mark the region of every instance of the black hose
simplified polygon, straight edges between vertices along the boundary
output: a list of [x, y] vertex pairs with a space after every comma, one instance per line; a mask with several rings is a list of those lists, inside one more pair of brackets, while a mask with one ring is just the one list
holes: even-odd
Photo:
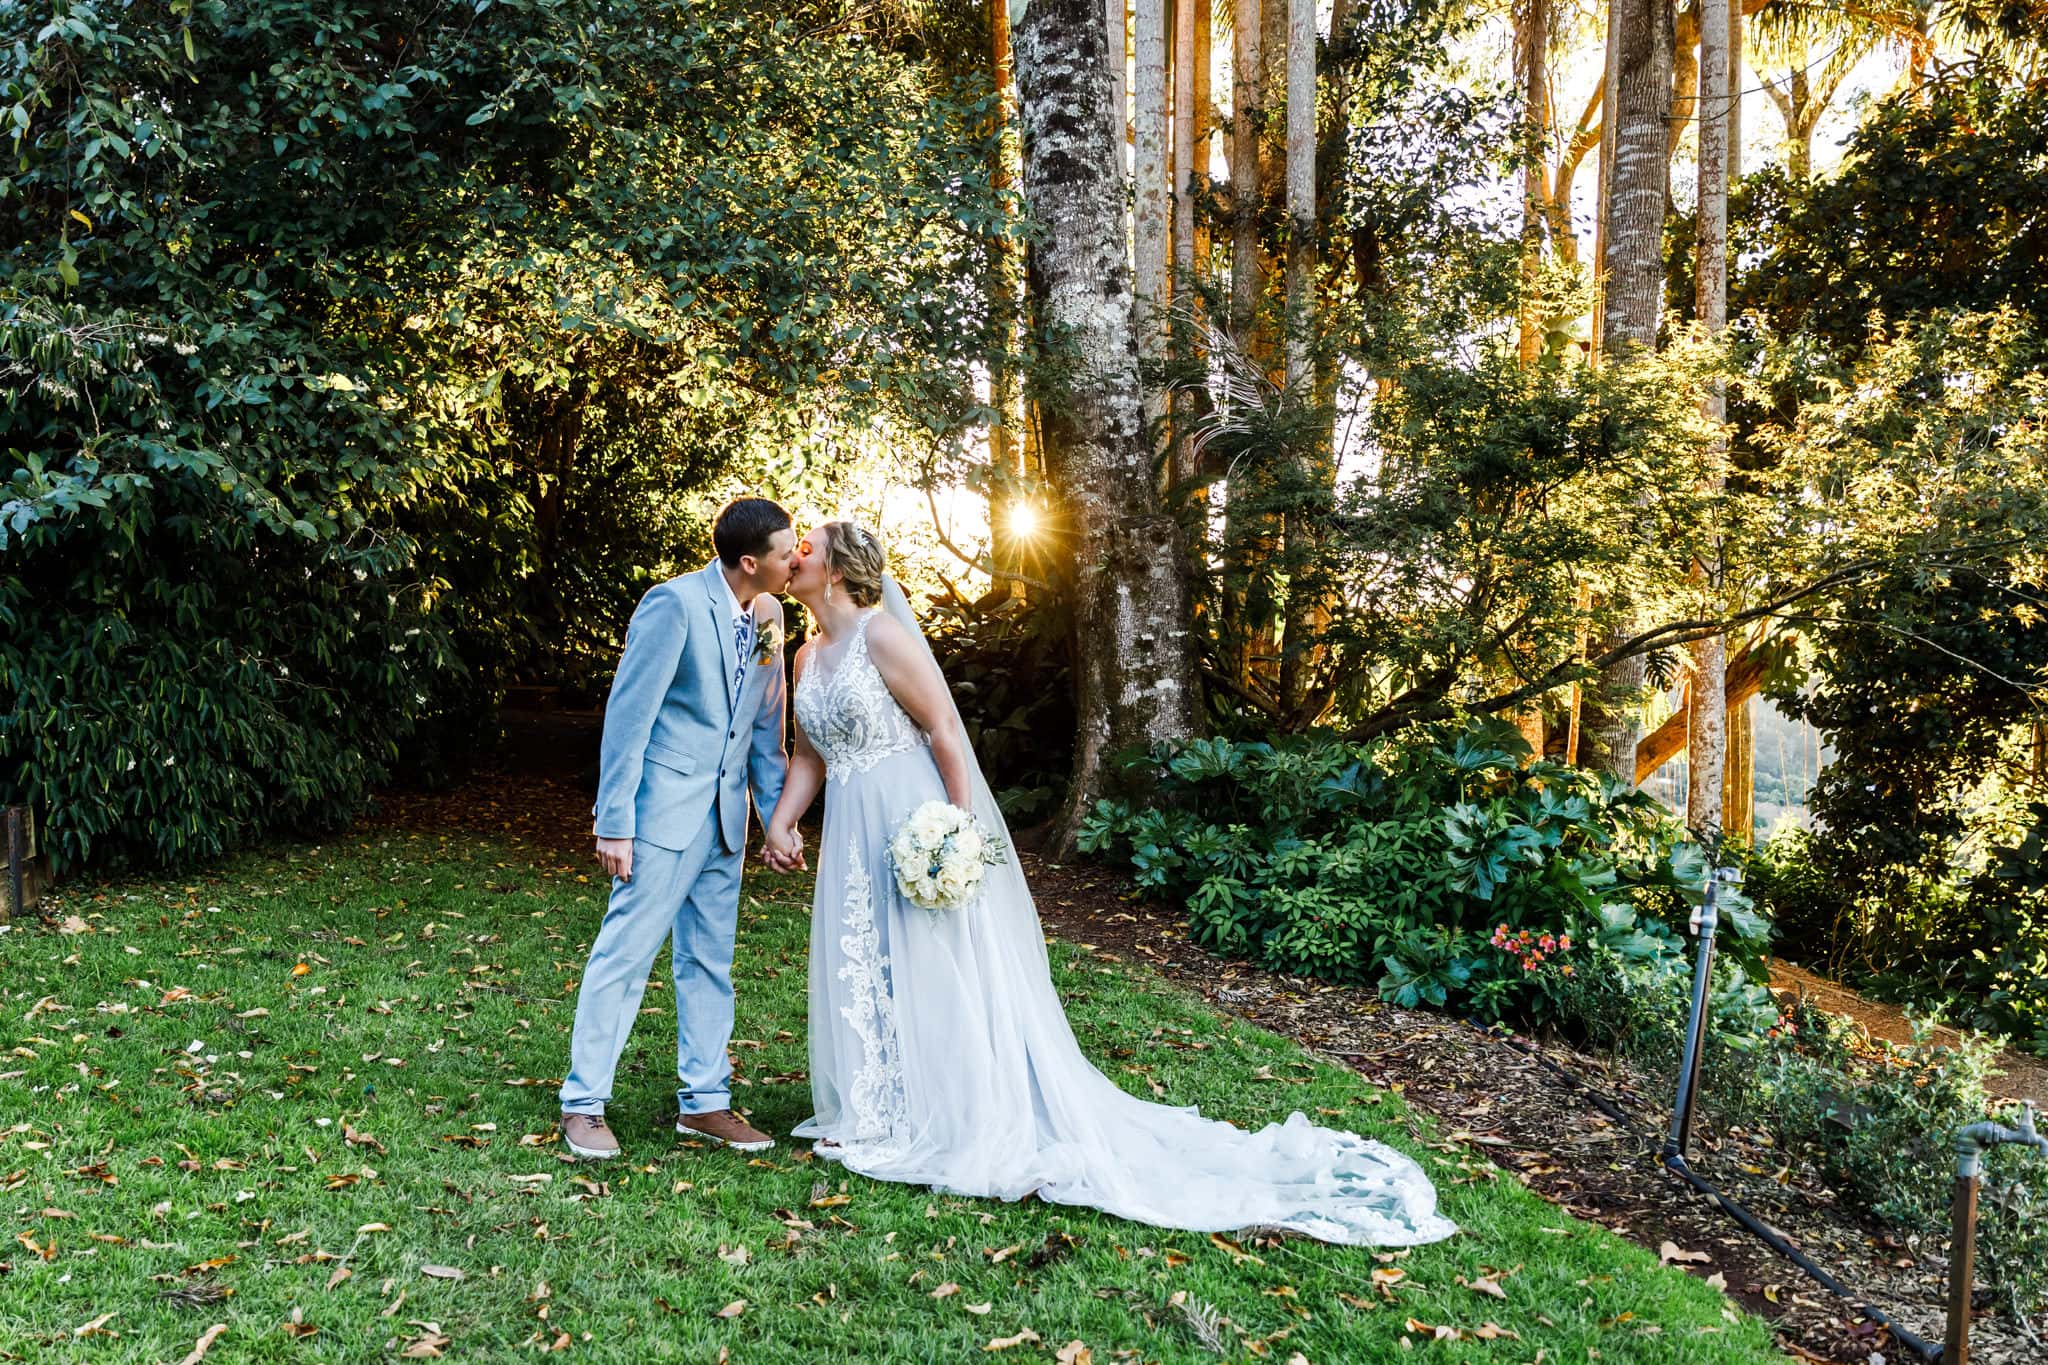
[[[1862, 1302], [1826, 1270], [1689, 1166], [1682, 1154], [1663, 1157], [1663, 1166], [1705, 1195], [1737, 1223], [1837, 1297], [1854, 1306], [1861, 1315], [1882, 1325], [1901, 1346], [1928, 1362], [1939, 1362], [1944, 1351], [1941, 1345], [1926, 1341], [1871, 1305]], [[1525, 1046], [1511, 1036], [1499, 1034], [1468, 1017], [1465, 1022], [1540, 1063], [1586, 1097], [1597, 1109], [1641, 1134], [1648, 1130], [1587, 1083], [1536, 1049]]]
[[1664, 1158], [1665, 1167], [1711, 1199], [1735, 1221], [1834, 1295], [1854, 1306], [1861, 1315], [1882, 1325], [1898, 1343], [1927, 1362], [1939, 1362], [1944, 1347], [1925, 1340], [1899, 1324], [1884, 1312], [1860, 1300], [1823, 1268], [1690, 1167], [1683, 1157], [1674, 1155]]

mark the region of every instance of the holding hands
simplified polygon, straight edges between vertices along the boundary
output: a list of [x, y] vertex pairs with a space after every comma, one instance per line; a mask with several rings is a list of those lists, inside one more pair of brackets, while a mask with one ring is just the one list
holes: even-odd
[[766, 832], [762, 854], [764, 863], [773, 870], [786, 873], [807, 869], [803, 838], [792, 823], [772, 822]]

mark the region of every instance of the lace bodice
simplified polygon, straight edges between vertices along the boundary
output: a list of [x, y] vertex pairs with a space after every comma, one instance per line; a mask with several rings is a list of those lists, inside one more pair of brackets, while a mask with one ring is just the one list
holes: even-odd
[[896, 700], [867, 652], [867, 630], [878, 611], [871, 611], [861, 618], [836, 666], [826, 668], [821, 647], [816, 646], [796, 686], [793, 700], [797, 721], [812, 745], [825, 760], [828, 781], [840, 781], [856, 772], [866, 772], [885, 759], [928, 742], [928, 738]]

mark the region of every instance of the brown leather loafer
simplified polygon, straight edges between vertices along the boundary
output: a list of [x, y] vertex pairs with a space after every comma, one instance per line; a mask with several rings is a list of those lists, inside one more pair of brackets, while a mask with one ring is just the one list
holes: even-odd
[[605, 1160], [620, 1156], [621, 1148], [602, 1116], [564, 1113], [560, 1118], [560, 1128], [565, 1144], [576, 1157], [587, 1160]]
[[769, 1149], [775, 1145], [772, 1137], [752, 1127], [730, 1109], [700, 1114], [683, 1114], [677, 1118], [676, 1129], [679, 1136], [703, 1138], [742, 1152], [756, 1152]]

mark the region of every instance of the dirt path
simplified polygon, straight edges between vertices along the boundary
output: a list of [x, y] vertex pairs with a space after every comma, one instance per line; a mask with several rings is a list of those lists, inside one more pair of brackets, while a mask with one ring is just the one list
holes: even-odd
[[[1769, 982], [1774, 991], [1802, 996], [1828, 1012], [1847, 1016], [1863, 1026], [1872, 1036], [1896, 1043], [1912, 1042], [1913, 1029], [1900, 1006], [1867, 999], [1851, 989], [1792, 963], [1772, 962]], [[1993, 1091], [2007, 1098], [2033, 1101], [2038, 1106], [2048, 1107], [2048, 1063], [2014, 1052], [2008, 1052], [1999, 1071], [1991, 1076]], [[1952, 1046], [1960, 1043], [1962, 1035], [1954, 1029], [1940, 1026], [1931, 1031], [1934, 1040]]]

